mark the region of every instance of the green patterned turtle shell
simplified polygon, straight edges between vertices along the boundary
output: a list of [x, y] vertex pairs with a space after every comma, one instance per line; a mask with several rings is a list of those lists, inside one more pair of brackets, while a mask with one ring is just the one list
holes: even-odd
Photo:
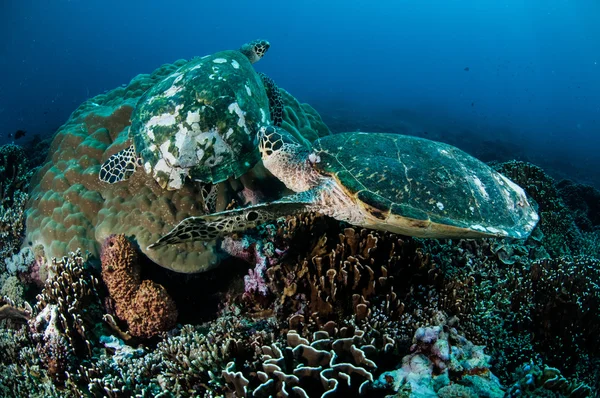
[[407, 231], [415, 236], [420, 222], [437, 224], [436, 231], [455, 232], [461, 230], [470, 232], [463, 236], [502, 236], [523, 237], [528, 235], [538, 222], [538, 215], [529, 204], [523, 190], [507, 178], [461, 150], [449, 145], [417, 137], [393, 134], [343, 133], [320, 138], [313, 144], [317, 161], [315, 165], [320, 172], [336, 179], [350, 197], [354, 197], [366, 213], [379, 220], [382, 224], [407, 225]]
[[218, 183], [230, 177], [237, 178], [250, 169], [260, 159], [256, 146], [256, 134], [260, 127], [270, 123], [269, 99], [261, 77], [253, 68], [247, 57], [238, 51], [223, 51], [205, 57], [194, 59], [154, 86], [141, 97], [132, 115], [131, 136], [144, 168], [165, 189], [179, 189], [187, 177], [206, 183]]

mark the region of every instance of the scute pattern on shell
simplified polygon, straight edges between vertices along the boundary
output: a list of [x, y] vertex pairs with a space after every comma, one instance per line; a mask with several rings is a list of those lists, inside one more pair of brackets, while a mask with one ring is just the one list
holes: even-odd
[[109, 158], [101, 167], [99, 176], [100, 180], [109, 183], [114, 183], [128, 179], [135, 170], [138, 165], [139, 158], [136, 153], [133, 144], [124, 150], [110, 156]]
[[314, 143], [316, 155], [321, 160], [316, 165], [322, 173], [335, 176], [347, 191], [370, 209], [374, 216], [383, 220], [390, 215], [420, 220], [430, 220], [434, 223], [477, 231], [482, 235], [519, 236], [528, 234], [536, 225], [538, 218], [528, 202], [523, 190], [511, 181], [481, 162], [453, 146], [416, 137], [393, 134], [377, 134], [375, 139], [371, 133], [343, 133], [321, 138]]
[[219, 183], [232, 176], [236, 178], [248, 171], [259, 159], [254, 139], [259, 127], [269, 123], [269, 103], [263, 83], [246, 57], [237, 51], [223, 51], [201, 58], [197, 58], [184, 65], [150, 89], [140, 100], [132, 116], [132, 124], [130, 132], [146, 172], [151, 174], [164, 189], [180, 189], [186, 177], [205, 182]]

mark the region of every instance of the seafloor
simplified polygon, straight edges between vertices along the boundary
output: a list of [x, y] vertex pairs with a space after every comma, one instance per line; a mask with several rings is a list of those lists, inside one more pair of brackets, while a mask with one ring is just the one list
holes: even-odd
[[[269, 397], [385, 397], [578, 397], [595, 396], [600, 387], [600, 191], [568, 180], [557, 182], [535, 165], [516, 160], [492, 165], [522, 187], [538, 206], [541, 221], [526, 242], [504, 239], [452, 240], [418, 239], [358, 228], [315, 214], [290, 217], [216, 243], [191, 243], [150, 252], [147, 247], [184, 218], [207, 212], [200, 187], [191, 184], [177, 191], [164, 191], [144, 172], [136, 172], [126, 184], [104, 184], [97, 178], [101, 163], [127, 145], [131, 113], [143, 92], [186, 61], [179, 61], [83, 103], [50, 140], [0, 146], [0, 256], [0, 394], [4, 397]], [[221, 183], [213, 202], [217, 211], [242, 205], [240, 198], [276, 197], [286, 192], [260, 165], [241, 178]], [[283, 128], [308, 141], [332, 133], [315, 110], [283, 90]]]

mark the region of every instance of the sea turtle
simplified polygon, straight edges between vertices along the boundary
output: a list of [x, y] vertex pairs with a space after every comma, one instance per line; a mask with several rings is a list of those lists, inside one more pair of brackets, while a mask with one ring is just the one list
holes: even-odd
[[223, 51], [190, 61], [156, 84], [141, 97], [132, 114], [129, 135], [133, 140], [133, 145], [110, 157], [100, 168], [99, 179], [112, 184], [127, 179], [140, 165], [165, 189], [180, 189], [186, 177], [205, 183], [218, 183], [232, 176], [236, 178], [248, 171], [259, 159], [260, 155], [256, 147], [255, 137], [260, 127], [271, 124], [280, 126], [282, 119], [282, 106], [281, 95], [277, 87], [271, 79], [254, 71], [252, 65], [263, 57], [271, 45], [266, 40], [256, 40], [242, 46], [239, 50]]
[[287, 132], [272, 125], [259, 130], [259, 147], [265, 167], [289, 188], [298, 193], [272, 202], [186, 219], [148, 248], [194, 240], [210, 240], [266, 222], [285, 215], [309, 211], [315, 211], [354, 225], [417, 237], [444, 238], [503, 237], [526, 238], [536, 226], [539, 218], [522, 188], [480, 161], [453, 146], [417, 137], [393, 134], [356, 132], [329, 135], [315, 141], [312, 149], [301, 145]]

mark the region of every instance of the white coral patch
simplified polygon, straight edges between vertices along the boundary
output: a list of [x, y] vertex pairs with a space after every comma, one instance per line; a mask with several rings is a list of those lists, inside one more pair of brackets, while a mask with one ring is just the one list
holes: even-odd
[[200, 117], [199, 112], [194, 112], [188, 111], [186, 119], [186, 123], [190, 125], [191, 125], [200, 121]]
[[225, 135], [225, 139], [229, 139], [230, 137], [234, 132], [235, 131], [231, 128], [229, 128]]
[[162, 144], [160, 146], [160, 151], [164, 160], [165, 159], [168, 165], [174, 166], [178, 164], [177, 158], [171, 153], [169, 151], [170, 142], [171, 141], [167, 140]]
[[145, 164], [144, 162], [144, 169], [147, 174], [150, 174], [152, 170], [152, 166], [151, 166], [150, 162], [146, 162]]
[[171, 97], [183, 90], [183, 88], [182, 86], [178, 86], [172, 85], [171, 87], [164, 92], [164, 96], [167, 97]]
[[260, 109], [261, 115], [261, 122], [265, 123], [266, 121], [266, 115], [263, 109], [262, 108]]
[[508, 235], [507, 231], [493, 227], [488, 227], [487, 230], [491, 233], [502, 236], [504, 236]]
[[226, 59], [222, 58], [217, 58], [213, 60], [213, 62], [219, 64], [226, 63], [227, 61]]
[[484, 199], [488, 200], [489, 198], [489, 196], [486, 190], [484, 185], [481, 181], [477, 176], [473, 175], [472, 178], [473, 181], [479, 192], [483, 197]]
[[437, 206], [439, 210], [443, 210], [444, 208], [444, 207], [443, 203], [439, 202], [437, 202], [436, 205]]
[[149, 121], [147, 122], [146, 126], [150, 127], [157, 126], [170, 126], [176, 123], [176, 115], [174, 114], [170, 114], [164, 113], [166, 114], [163, 114], [151, 117]]
[[231, 65], [232, 65], [234, 69], [239, 69], [240, 65], [239, 64], [236, 60], [232, 60]]
[[487, 229], [484, 227], [478, 224], [474, 224], [476, 225], [471, 225], [471, 229], [484, 232], [487, 232]]
[[173, 86], [174, 85], [178, 83], [182, 80], [184, 76], [183, 74], [179, 74], [179, 76], [177, 76], [173, 82]]
[[204, 151], [197, 151], [197, 160], [204, 163], [210, 167], [211, 167], [222, 162], [224, 158], [223, 155], [227, 153], [232, 153], [232, 149], [230, 145], [226, 143], [221, 135], [215, 127], [209, 131], [199, 134], [195, 139], [198, 144], [203, 147], [212, 147], [214, 155], [206, 159], [203, 159], [205, 154]]
[[154, 167], [154, 176], [156, 177], [159, 172], [163, 172], [169, 174], [171, 173], [172, 168], [166, 163], [165, 159], [162, 158], [157, 161], [155, 166]]
[[246, 125], [245, 116], [245, 112], [242, 110], [237, 102], [234, 102], [228, 106], [228, 109], [230, 113], [235, 113], [239, 116], [238, 122], [238, 126], [243, 127], [246, 133], [249, 134], [251, 133]]
[[439, 153], [445, 156], [450, 156], [450, 154], [447, 150], [443, 149], [441, 149], [440, 148]]
[[247, 85], [245, 85], [245, 88], [248, 95], [251, 96], [252, 94], [250, 87]]

